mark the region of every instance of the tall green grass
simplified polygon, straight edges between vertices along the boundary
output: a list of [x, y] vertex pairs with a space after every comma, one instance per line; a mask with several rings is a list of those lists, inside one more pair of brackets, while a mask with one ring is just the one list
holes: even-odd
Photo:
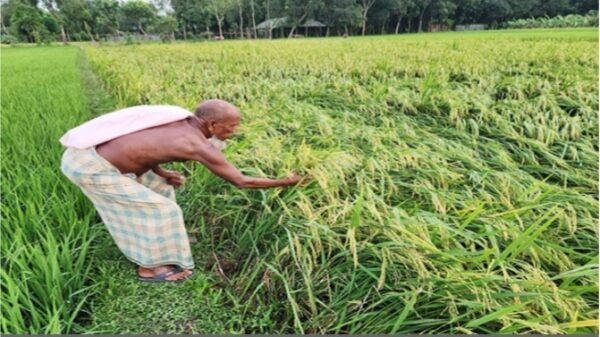
[[13, 334], [71, 333], [85, 315], [86, 301], [94, 292], [94, 284], [89, 280], [91, 268], [90, 250], [99, 228], [92, 225], [97, 222], [94, 210], [77, 188], [60, 173], [60, 162], [62, 147], [57, 140], [67, 129], [89, 118], [91, 101], [87, 100], [80, 73], [82, 54], [76, 47], [2, 49], [1, 108], [1, 136], [2, 215], [0, 252], [2, 257], [0, 276], [1, 282], [1, 332]]
[[275, 332], [313, 333], [594, 333], [598, 331], [598, 60], [597, 29], [531, 33], [441, 34], [424, 38], [417, 36], [291, 41], [260, 41], [91, 48], [86, 51], [94, 67], [121, 104], [172, 103], [192, 108], [203, 99], [220, 97], [240, 106], [243, 116], [241, 131], [227, 151], [228, 158], [248, 174], [275, 176], [297, 170], [314, 178], [307, 187], [258, 191], [236, 190], [194, 163], [177, 166], [191, 177], [179, 197], [190, 226], [214, 255], [206, 270], [223, 279], [222, 287], [235, 306], [270, 309]]

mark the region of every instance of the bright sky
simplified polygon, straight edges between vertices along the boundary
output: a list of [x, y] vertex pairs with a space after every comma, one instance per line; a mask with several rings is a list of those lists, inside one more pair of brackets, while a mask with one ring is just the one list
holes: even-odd
[[[167, 14], [168, 13], [172, 13], [173, 11], [169, 0], [143, 0], [143, 1], [154, 5], [158, 10], [158, 15], [162, 16]], [[43, 10], [47, 10], [47, 7], [43, 4], [43, 0], [38, 2], [38, 7]], [[121, 4], [132, 0], [116, 0]], [[8, 0], [0, 0], [0, 4], [2, 4], [8, 2]]]

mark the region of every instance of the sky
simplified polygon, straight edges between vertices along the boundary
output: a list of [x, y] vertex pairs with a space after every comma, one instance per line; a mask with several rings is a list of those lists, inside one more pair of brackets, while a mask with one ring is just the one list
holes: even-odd
[[[158, 15], [162, 16], [173, 12], [173, 10], [170, 4], [170, 0], [143, 0], [144, 2], [152, 4], [158, 9]], [[38, 2], [38, 7], [43, 10], [47, 10], [47, 7], [43, 4], [43, 0]], [[121, 4], [132, 0], [116, 0]], [[0, 0], [0, 4], [2, 4], [8, 2], [8, 0]]]

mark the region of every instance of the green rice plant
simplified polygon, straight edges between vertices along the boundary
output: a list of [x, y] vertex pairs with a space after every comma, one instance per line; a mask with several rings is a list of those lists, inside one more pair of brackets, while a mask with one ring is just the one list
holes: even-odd
[[44, 334], [73, 332], [85, 317], [89, 297], [96, 292], [90, 280], [91, 268], [90, 250], [99, 230], [91, 225], [98, 221], [93, 210], [80, 193], [60, 172], [61, 146], [57, 140], [68, 127], [89, 117], [89, 105], [84, 93], [78, 65], [82, 55], [76, 48], [34, 48], [2, 50], [2, 123], [1, 170], [2, 180], [1, 231], [2, 235], [1, 250], [2, 259], [1, 282], [1, 332], [9, 334]]

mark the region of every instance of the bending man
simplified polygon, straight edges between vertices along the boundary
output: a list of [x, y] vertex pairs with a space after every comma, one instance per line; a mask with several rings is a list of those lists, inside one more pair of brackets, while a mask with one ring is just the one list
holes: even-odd
[[240, 120], [240, 112], [235, 106], [223, 100], [208, 100], [199, 105], [194, 114], [177, 106], [160, 105], [137, 106], [116, 111], [99, 117], [70, 130], [61, 139], [61, 143], [67, 147], [62, 159], [61, 169], [69, 179], [80, 187], [83, 192], [94, 204], [99, 214], [119, 248], [129, 260], [137, 264], [139, 277], [143, 281], [181, 281], [191, 275], [194, 264], [181, 210], [175, 201], [174, 187], [180, 186], [184, 179], [179, 173], [161, 168], [162, 163], [193, 160], [201, 163], [215, 174], [239, 188], [266, 188], [295, 185], [302, 179], [296, 175], [283, 179], [266, 179], [246, 176], [226, 160], [221, 151], [225, 141], [235, 133]]

